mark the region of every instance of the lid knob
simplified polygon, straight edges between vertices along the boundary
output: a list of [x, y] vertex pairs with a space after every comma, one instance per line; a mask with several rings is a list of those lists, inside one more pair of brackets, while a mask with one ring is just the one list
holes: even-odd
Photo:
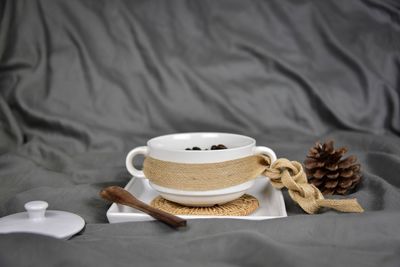
[[48, 203], [44, 201], [29, 201], [31, 202], [27, 202], [24, 206], [28, 213], [29, 219], [34, 221], [38, 221], [43, 220], [45, 216], [45, 212], [48, 206]]

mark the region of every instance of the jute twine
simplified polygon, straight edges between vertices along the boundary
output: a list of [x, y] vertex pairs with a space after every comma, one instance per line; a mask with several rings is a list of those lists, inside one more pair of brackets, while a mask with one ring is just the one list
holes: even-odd
[[151, 203], [152, 206], [175, 215], [191, 215], [230, 216], [245, 216], [250, 214], [254, 211], [259, 207], [259, 203], [257, 199], [250, 195], [246, 194], [237, 199], [221, 205], [216, 205], [209, 207], [190, 207], [181, 205], [167, 200], [159, 196], [154, 199]]
[[314, 214], [324, 207], [334, 209], [343, 212], [363, 212], [363, 208], [359, 204], [356, 199], [325, 199], [319, 189], [313, 185], [308, 183], [307, 178], [301, 163], [281, 158], [270, 164], [270, 158], [264, 155], [254, 155], [248, 157], [217, 163], [193, 164], [188, 164], [163, 161], [149, 157], [145, 158], [143, 170], [146, 177], [155, 184], [166, 187], [183, 190], [198, 190], [202, 191], [207, 190], [219, 189], [240, 184], [255, 178], [260, 175], [264, 175], [270, 178], [272, 186], [279, 189], [287, 188], [290, 196], [304, 211], [310, 214]]
[[244, 158], [216, 163], [194, 164], [179, 163], [164, 161], [148, 157], [144, 158], [143, 171], [146, 177], [153, 183], [165, 187], [183, 190], [190, 190], [201, 191], [219, 189], [237, 185], [253, 179], [260, 175], [266, 168], [269, 164], [269, 158], [258, 156], [249, 156]]

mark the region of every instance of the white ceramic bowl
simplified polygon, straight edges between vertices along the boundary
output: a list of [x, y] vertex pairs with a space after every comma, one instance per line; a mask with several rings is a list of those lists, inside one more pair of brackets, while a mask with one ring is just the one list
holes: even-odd
[[[272, 162], [276, 160], [276, 155], [270, 148], [262, 146], [256, 146], [256, 142], [253, 138], [237, 134], [223, 133], [203, 133], [183, 133], [160, 136], [149, 140], [146, 146], [137, 147], [129, 152], [126, 158], [126, 166], [129, 172], [135, 177], [142, 178], [146, 178], [143, 171], [136, 169], [133, 165], [132, 161], [135, 156], [140, 154], [160, 160], [172, 162], [197, 164], [206, 163], [214, 163], [237, 159], [257, 154], [265, 154], [269, 156]], [[217, 204], [222, 204], [240, 197], [254, 184], [254, 181], [250, 181], [237, 185], [217, 190], [196, 191], [184, 190], [179, 190], [172, 188], [168, 188], [153, 184], [150, 180], [150, 185], [166, 199], [185, 205], [192, 206], [209, 206]], [[229, 149], [217, 150], [184, 150], [196, 146], [204, 149], [219, 144], [224, 144]]]

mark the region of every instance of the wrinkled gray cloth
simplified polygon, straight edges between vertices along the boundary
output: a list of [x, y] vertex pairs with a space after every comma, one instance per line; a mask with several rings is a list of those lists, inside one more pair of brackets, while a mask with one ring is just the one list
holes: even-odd
[[[400, 5], [398, 1], [235, 1], [35, 1], [1, 0], [0, 7], [0, 217], [22, 211], [24, 202], [40, 199], [48, 201], [51, 209], [70, 211], [82, 216], [88, 224], [82, 232], [68, 241], [30, 234], [0, 234], [0, 266], [333, 266], [400, 266]], [[188, 131], [218, 131], [239, 133], [255, 137], [258, 144], [272, 147], [279, 156], [301, 161], [315, 141], [333, 138], [338, 146], [346, 145], [362, 164], [363, 180], [358, 191], [348, 196], [357, 198], [366, 211], [362, 214], [345, 214], [329, 211], [316, 215], [306, 215], [284, 192], [288, 218], [263, 221], [221, 220], [191, 220], [187, 228], [176, 231], [158, 222], [108, 224], [105, 215], [108, 205], [98, 197], [98, 190], [109, 185], [125, 185], [130, 178], [123, 164], [126, 153], [135, 146], [144, 145], [149, 138], [168, 133]]]

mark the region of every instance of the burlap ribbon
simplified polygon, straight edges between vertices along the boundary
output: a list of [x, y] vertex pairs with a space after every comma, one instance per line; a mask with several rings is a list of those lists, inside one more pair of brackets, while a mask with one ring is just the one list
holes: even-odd
[[290, 196], [304, 211], [310, 214], [314, 214], [324, 207], [334, 209], [343, 212], [363, 212], [363, 208], [359, 204], [356, 199], [325, 199], [319, 189], [313, 185], [309, 184], [301, 163], [281, 158], [270, 164], [270, 158], [264, 155], [255, 155], [243, 158], [216, 163], [192, 164], [179, 163], [164, 161], [148, 157], [145, 158], [143, 169], [145, 176], [153, 183], [165, 187], [183, 190], [214, 190], [237, 185], [253, 179], [260, 175], [264, 175], [270, 178], [272, 186], [279, 189], [287, 188]]

